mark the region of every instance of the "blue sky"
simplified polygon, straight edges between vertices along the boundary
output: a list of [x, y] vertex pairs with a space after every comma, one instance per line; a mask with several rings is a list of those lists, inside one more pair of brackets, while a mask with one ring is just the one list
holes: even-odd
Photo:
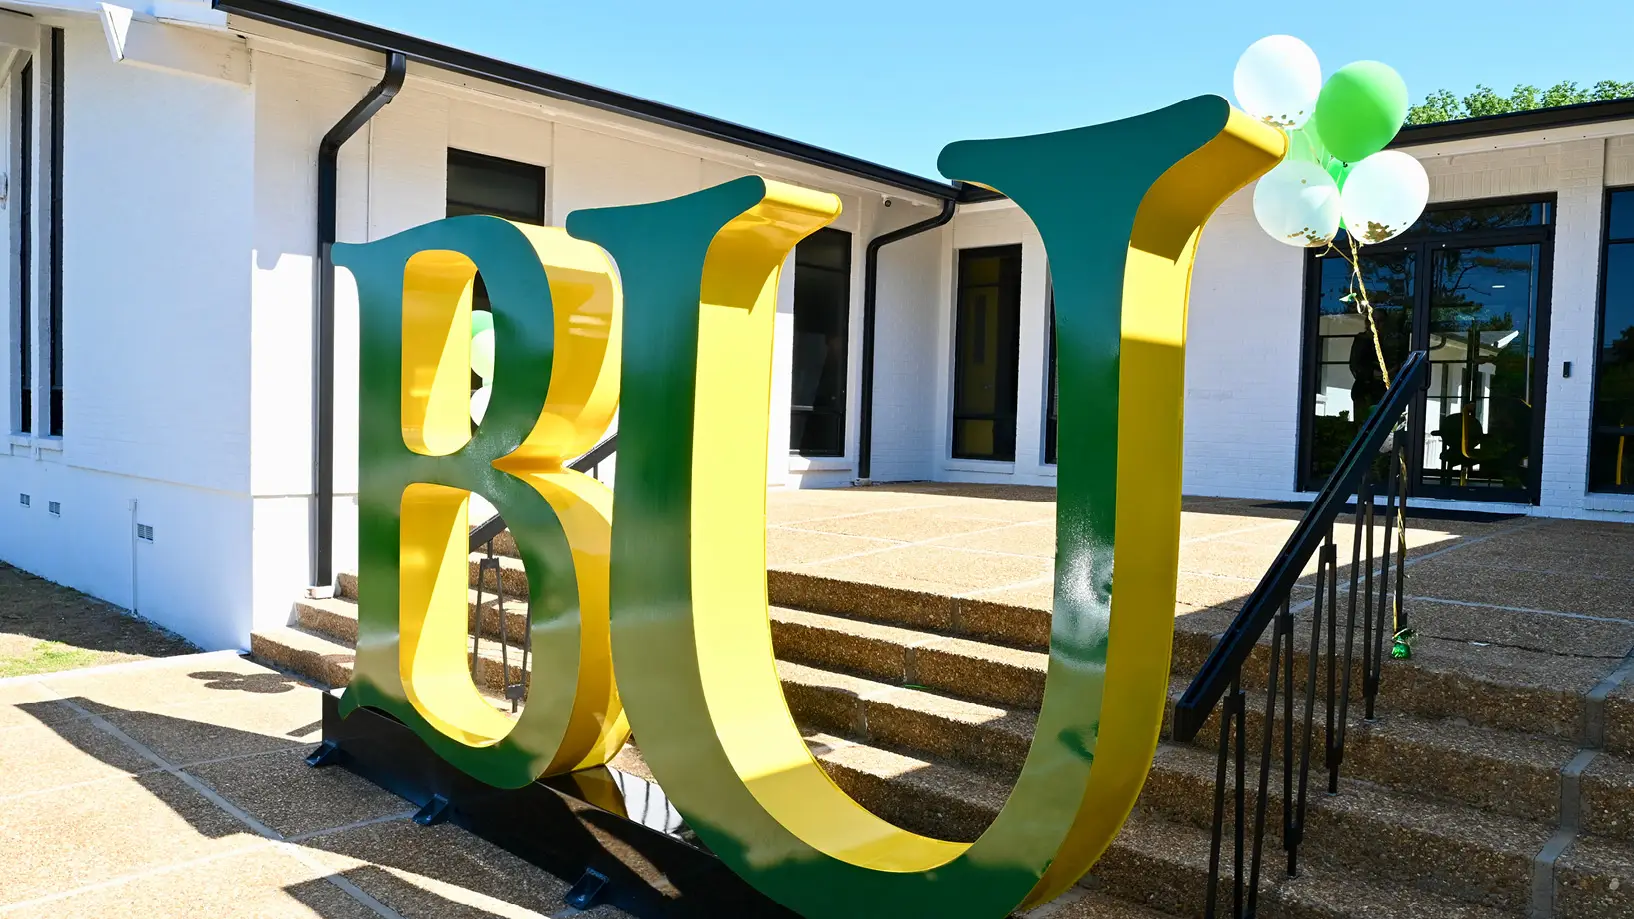
[[751, 0], [565, 2], [539, 0], [301, 0], [309, 5], [477, 52], [749, 125], [933, 177], [936, 154], [951, 139], [1026, 133], [1093, 123], [1149, 110], [1201, 92], [1230, 94], [1232, 69], [1241, 51], [1264, 34], [1293, 33], [1314, 47], [1327, 73], [1354, 59], [1382, 59], [1402, 72], [1415, 102], [1442, 86], [1462, 95], [1482, 81], [1506, 93], [1514, 84], [1634, 79], [1634, 4], [1626, 0], [1454, 0], [1450, 2], [1267, 3], [1140, 0], [1104, 4], [1095, 0], [947, 0], [937, 3], [916, 0]]

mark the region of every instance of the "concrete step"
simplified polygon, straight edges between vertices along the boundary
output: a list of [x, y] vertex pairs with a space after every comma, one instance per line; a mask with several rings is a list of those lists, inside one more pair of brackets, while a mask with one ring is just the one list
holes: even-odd
[[[1554, 832], [1548, 825], [1401, 794], [1364, 782], [1342, 778], [1339, 795], [1326, 795], [1320, 786], [1310, 789], [1301, 860], [1395, 880], [1441, 896], [1523, 913], [1532, 899], [1532, 862]], [[1141, 799], [1141, 806], [1174, 822], [1206, 831], [1211, 825], [1217, 763], [1214, 754], [1193, 748], [1168, 746], [1160, 749]], [[1280, 771], [1273, 769], [1268, 783], [1266, 837], [1269, 852], [1279, 852], [1284, 797]], [[1250, 816], [1257, 812], [1259, 768], [1255, 760], [1247, 768], [1247, 805]]]
[[[1616, 662], [1551, 652], [1545, 639], [1536, 650], [1507, 644], [1423, 636], [1409, 661], [1384, 660], [1381, 681], [1382, 707], [1430, 719], [1461, 718], [1475, 725], [1579, 741], [1585, 720], [1585, 695]], [[768, 571], [768, 591], [773, 604], [847, 619], [1036, 652], [1048, 651], [1050, 611], [970, 597], [957, 597], [776, 569]], [[1172, 671], [1178, 674], [1196, 674], [1237, 612], [1233, 607], [1198, 611], [1178, 610]], [[1607, 748], [1634, 754], [1634, 681], [1630, 681], [1606, 702]], [[1308, 674], [1311, 613], [1296, 602], [1295, 681], [1302, 688]], [[1244, 688], [1264, 688], [1272, 641], [1269, 633], [1260, 640], [1243, 668]], [[1352, 659], [1352, 698], [1361, 698], [1363, 649], [1356, 644]], [[1325, 686], [1327, 673], [1325, 634], [1319, 657], [1318, 681]], [[1340, 616], [1348, 614], [1348, 593], [1337, 595]], [[1299, 600], [1310, 598], [1309, 588], [1302, 588]]]
[[998, 646], [978, 641], [808, 611], [774, 608], [771, 613], [773, 641], [780, 659], [904, 686], [928, 689], [963, 698], [1010, 707], [1037, 709], [1041, 704], [1048, 661], [1048, 654]]
[[[1478, 727], [1453, 719], [1428, 719], [1393, 711], [1385, 704], [1374, 721], [1366, 721], [1358, 707], [1351, 707], [1340, 776], [1369, 781], [1398, 791], [1553, 825], [1559, 816], [1561, 771], [1579, 751], [1575, 743], [1561, 739]], [[1328, 778], [1326, 763], [1326, 705], [1319, 697], [1312, 718], [1310, 770], [1311, 789], [1326, 790]], [[1255, 757], [1263, 747], [1267, 693], [1260, 689], [1248, 692], [1245, 719], [1246, 746]], [[1615, 822], [1614, 809], [1630, 803], [1620, 795], [1634, 783], [1634, 777], [1608, 772], [1602, 786], [1607, 822]], [[1219, 746], [1219, 708], [1194, 739], [1194, 746], [1212, 752]], [[1284, 695], [1278, 694], [1272, 749], [1272, 762], [1281, 763], [1284, 750]], [[1304, 695], [1294, 696], [1295, 757], [1303, 747]], [[1188, 683], [1184, 679], [1171, 682], [1169, 715]], [[1172, 737], [1167, 721], [1162, 736]], [[1634, 822], [1634, 818], [1623, 817], [1621, 823]]]
[[[1290, 879], [1275, 853], [1267, 853], [1263, 862], [1258, 915], [1272, 919], [1521, 919], [1524, 913], [1463, 902], [1392, 882], [1388, 877], [1355, 873], [1323, 865], [1306, 864], [1299, 877]], [[1208, 832], [1159, 820], [1137, 812], [1086, 880], [1084, 885], [1174, 916], [1202, 917], [1209, 874], [1210, 840]], [[1217, 916], [1232, 915], [1232, 847], [1228, 841], [1221, 854], [1222, 878]]]
[[[357, 634], [357, 608], [355, 599], [343, 596], [324, 600], [301, 599], [296, 602], [294, 609], [295, 623], [311, 631], [350, 643], [355, 643]], [[525, 639], [528, 631], [528, 608], [526, 602], [506, 600], [504, 619], [508, 641], [518, 649]], [[482, 594], [481, 634], [485, 642], [498, 642], [500, 619], [497, 599], [492, 593]], [[477, 607], [479, 592], [473, 589], [468, 591], [468, 618]]]
[[[354, 640], [340, 639], [327, 632], [345, 619], [346, 610], [331, 608], [325, 612], [326, 622], [322, 633], [301, 625], [257, 631], [251, 635], [251, 657], [269, 666], [297, 674], [330, 688], [344, 687], [350, 682], [355, 659]], [[475, 681], [478, 690], [504, 708], [510, 707], [502, 700], [507, 684], [521, 681], [525, 687], [528, 681], [528, 672], [521, 667], [520, 652], [513, 649], [507, 669], [496, 648], [482, 647], [479, 653], [479, 663]], [[353, 611], [350, 624], [355, 636], [356, 620]], [[338, 601], [321, 601], [332, 605]]]
[[1023, 764], [1037, 723], [1033, 711], [996, 707], [780, 660], [777, 666], [788, 707], [799, 723], [912, 755], [940, 759], [966, 766], [1005, 783], [1012, 782]]
[[349, 684], [355, 660], [354, 645], [295, 627], [282, 627], [252, 632], [250, 654], [257, 661], [273, 668], [297, 674], [328, 688], [342, 687]]

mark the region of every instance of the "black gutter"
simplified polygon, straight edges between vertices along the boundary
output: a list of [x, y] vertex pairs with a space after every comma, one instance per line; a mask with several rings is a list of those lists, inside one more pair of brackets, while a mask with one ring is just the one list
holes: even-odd
[[335, 271], [331, 250], [337, 239], [338, 160], [341, 147], [401, 90], [406, 74], [407, 59], [403, 54], [393, 51], [388, 54], [383, 79], [329, 130], [319, 145], [317, 171], [317, 265], [315, 285], [313, 408], [313, 507], [310, 564], [312, 585], [319, 590], [333, 586], [333, 571], [335, 296]]
[[954, 186], [727, 121], [550, 74], [278, 0], [212, 0], [215, 9], [343, 43], [384, 52], [401, 52], [414, 62], [634, 118], [938, 198], [947, 200], [959, 194]]
[[1586, 103], [1404, 127], [1390, 146], [1396, 148], [1458, 140], [1472, 139], [1532, 131], [1572, 127], [1634, 118], [1634, 98]]
[[871, 466], [875, 348], [877, 309], [877, 292], [879, 252], [886, 245], [942, 226], [950, 222], [956, 211], [958, 199], [944, 199], [941, 212], [930, 218], [881, 235], [869, 241], [865, 255], [865, 270], [860, 407], [859, 457], [857, 479], [865, 481], [871, 479]]

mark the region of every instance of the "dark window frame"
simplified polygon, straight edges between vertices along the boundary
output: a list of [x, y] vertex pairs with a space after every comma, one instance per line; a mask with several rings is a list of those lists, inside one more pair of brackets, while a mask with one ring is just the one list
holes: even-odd
[[[446, 174], [451, 175], [456, 164], [518, 175], [526, 173], [530, 179], [536, 177], [539, 181], [540, 194], [535, 208], [526, 211], [520, 210], [504, 213], [496, 213], [491, 210], [479, 210], [462, 201], [457, 203], [468, 212], [478, 212], [534, 225], [544, 225], [547, 211], [549, 168], [542, 166], [451, 147], [447, 149]], [[445, 187], [445, 208], [450, 209], [456, 207], [456, 200], [451, 196], [452, 189]]]
[[[1020, 243], [959, 249], [955, 260], [953, 378], [948, 449], [951, 461], [1014, 463], [1018, 422], [1017, 393], [1019, 386], [1021, 289], [1024, 253]], [[999, 410], [989, 414], [960, 413], [959, 394], [962, 389], [963, 371], [960, 356], [964, 351], [964, 331], [959, 320], [963, 312], [966, 287], [964, 281], [965, 259], [996, 256], [1003, 258], [1013, 255], [1014, 271], [1007, 276], [1001, 271], [1000, 286], [1016, 303], [1016, 325], [1012, 338], [1015, 348], [1008, 385], [1008, 397], [1002, 390], [995, 394], [995, 403], [1002, 406], [1007, 400], [1011, 406], [1008, 416]], [[993, 421], [995, 425], [994, 452], [988, 455], [961, 454], [958, 450], [958, 429], [961, 421]], [[1006, 439], [1000, 437], [999, 427], [1009, 417], [1008, 457], [1002, 448]], [[996, 374], [996, 385], [1003, 387], [1005, 381], [1001, 368]], [[1002, 339], [994, 353], [1002, 359]]]
[[[549, 169], [545, 167], [450, 147], [447, 151], [445, 170], [445, 216], [452, 217], [479, 213], [527, 224], [544, 226], [549, 192]], [[529, 210], [518, 210], [500, 213], [478, 208], [474, 204], [454, 198], [451, 179], [456, 164], [472, 168], [487, 169], [514, 174], [527, 173], [537, 178], [540, 192], [536, 206]], [[473, 309], [489, 310], [486, 289], [479, 273], [475, 280]], [[470, 376], [470, 388], [474, 394], [483, 384], [481, 378], [473, 371]]]
[[1619, 495], [1634, 494], [1634, 479], [1621, 486], [1610, 485], [1597, 487], [1594, 477], [1593, 461], [1595, 437], [1605, 435], [1634, 436], [1634, 427], [1622, 428], [1598, 424], [1595, 415], [1599, 397], [1602, 341], [1605, 335], [1607, 321], [1611, 246], [1616, 245], [1634, 245], [1634, 236], [1613, 238], [1611, 222], [1613, 198], [1620, 194], [1634, 195], [1634, 185], [1605, 188], [1602, 203], [1602, 224], [1600, 238], [1594, 331], [1592, 349], [1589, 406], [1588, 454], [1584, 466], [1586, 493]]
[[[1558, 214], [1558, 195], [1551, 193], [1433, 203], [1425, 213], [1532, 203], [1546, 206], [1541, 224], [1445, 234], [1408, 233], [1384, 243], [1367, 245], [1362, 253], [1416, 252], [1418, 279], [1426, 278], [1436, 250], [1524, 244], [1539, 245], [1534, 324], [1533, 413], [1530, 443], [1531, 477], [1525, 490], [1498, 490], [1481, 495], [1422, 483], [1426, 403], [1423, 394], [1414, 399], [1409, 414], [1409, 478], [1412, 496], [1452, 500], [1539, 504], [1541, 500], [1544, 423], [1546, 419], [1555, 236]], [[1303, 280], [1299, 416], [1294, 485], [1299, 492], [1315, 492], [1323, 483], [1310, 475], [1314, 436], [1316, 372], [1320, 360], [1319, 335], [1322, 254], [1314, 249], [1306, 252]], [[1410, 350], [1428, 340], [1431, 284], [1415, 283]]]
[[15, 407], [18, 414], [13, 426], [17, 433], [29, 434], [33, 433], [33, 331], [34, 313], [33, 264], [34, 257], [33, 216], [34, 171], [37, 158], [34, 151], [35, 69], [36, 60], [31, 55], [17, 72], [19, 84], [16, 88], [18, 145], [17, 186], [10, 198], [18, 202], [17, 299], [17, 345], [19, 392]]
[[1045, 399], [1042, 410], [1044, 436], [1042, 464], [1048, 466], [1058, 466], [1058, 418], [1055, 412], [1057, 406], [1058, 368], [1056, 322], [1054, 308], [1053, 283], [1047, 286], [1047, 318], [1046, 361], [1047, 373], [1045, 389]]
[[[850, 438], [849, 386], [851, 334], [852, 284], [855, 238], [851, 232], [833, 227], [824, 227], [796, 245], [794, 263], [796, 288], [793, 306], [793, 330], [798, 333], [801, 304], [798, 285], [801, 269], [836, 274], [842, 279], [844, 295], [840, 310], [842, 347], [837, 375], [839, 383], [838, 409], [821, 409], [816, 406], [795, 406], [791, 398], [790, 456], [815, 459], [830, 459], [843, 458], [847, 455]], [[839, 445], [822, 448], [797, 447], [794, 443], [795, 416], [804, 413], [810, 418], [820, 415], [838, 416]], [[815, 240], [830, 239], [838, 241], [836, 235], [844, 237], [843, 267], [837, 268], [801, 261], [801, 248]], [[793, 362], [798, 358], [798, 350], [791, 356], [790, 387], [793, 394], [793, 381], [799, 377]]]
[[49, 346], [47, 350], [48, 417], [46, 429], [51, 437], [62, 437], [64, 432], [63, 289], [63, 232], [64, 136], [65, 104], [64, 81], [65, 34], [63, 28], [52, 28], [50, 35], [51, 75], [49, 157], [50, 164], [49, 193], [50, 197], [48, 323]]

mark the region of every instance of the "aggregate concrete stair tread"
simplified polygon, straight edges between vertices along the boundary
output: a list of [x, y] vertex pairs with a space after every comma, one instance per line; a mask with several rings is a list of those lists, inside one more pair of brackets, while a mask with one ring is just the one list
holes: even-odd
[[[1506, 730], [1576, 740], [1581, 739], [1588, 693], [1621, 663], [1618, 659], [1566, 654], [1420, 635], [1410, 661], [1383, 660], [1380, 695], [1384, 708], [1430, 718], [1461, 718], [1475, 724]], [[1176, 673], [1196, 673], [1222, 634], [1210, 623], [1188, 616], [1177, 619], [1173, 666]], [[1267, 629], [1244, 663], [1241, 680], [1245, 689], [1264, 688], [1271, 649], [1271, 629]], [[1606, 711], [1608, 747], [1618, 748], [1614, 738], [1625, 731], [1630, 749], [1634, 753], [1634, 703], [1622, 711], [1609, 699]], [[1309, 620], [1297, 618], [1294, 642], [1295, 684], [1302, 687], [1308, 673]], [[1352, 698], [1361, 692], [1362, 648], [1357, 644], [1352, 661]], [[1318, 680], [1325, 686], [1327, 668], [1325, 638]]]
[[[355, 642], [357, 635], [357, 604], [355, 599], [338, 596], [330, 599], [302, 599], [295, 602], [294, 612], [296, 622], [304, 627], [346, 641]], [[507, 600], [505, 606], [505, 622], [508, 640], [515, 647], [520, 647], [528, 631], [528, 607], [526, 602]], [[481, 632], [483, 639], [498, 642], [499, 630], [498, 599], [491, 593], [482, 593], [481, 598], [482, 605]], [[479, 592], [471, 588], [468, 592], [468, 615], [477, 608]]]
[[1013, 781], [1026, 757], [1036, 725], [1036, 714], [1031, 711], [1006, 709], [780, 660], [777, 667], [789, 709], [799, 723], [911, 754], [934, 757], [966, 765], [1002, 781]]
[[[1350, 707], [1341, 775], [1366, 780], [1398, 791], [1547, 823], [1557, 820], [1560, 800], [1560, 772], [1578, 752], [1577, 743], [1554, 737], [1523, 734], [1467, 724], [1458, 719], [1430, 719], [1382, 708], [1374, 722], [1365, 721], [1360, 706]], [[1325, 789], [1326, 701], [1319, 698], [1312, 717], [1311, 781]], [[1266, 695], [1262, 690], [1247, 693], [1245, 736], [1249, 751], [1263, 750]], [[1634, 774], [1613, 773], [1607, 766], [1603, 787], [1609, 819], [1615, 819], [1615, 807], [1634, 804]], [[1192, 742], [1195, 746], [1213, 752], [1219, 743], [1219, 706]], [[1279, 692], [1272, 748], [1272, 762], [1282, 762], [1284, 696]], [[1305, 696], [1296, 693], [1293, 700], [1295, 723], [1295, 756], [1302, 747]], [[1171, 680], [1168, 717], [1190, 681]], [[1166, 722], [1163, 736], [1171, 737], [1170, 722]]]
[[1580, 825], [1583, 832], [1634, 844], [1634, 758], [1601, 750], [1580, 777]]
[[1578, 838], [1556, 863], [1554, 880], [1555, 916], [1559, 919], [1622, 919], [1634, 915], [1634, 848], [1623, 842], [1589, 836]]
[[[1459, 901], [1391, 881], [1376, 873], [1362, 874], [1303, 861], [1299, 878], [1288, 878], [1280, 849], [1268, 848], [1263, 855], [1259, 915], [1281, 919], [1521, 919], [1523, 913]], [[1206, 831], [1159, 820], [1137, 810], [1084, 885], [1176, 916], [1201, 916], [1207, 885], [1211, 838]], [[1220, 915], [1230, 915], [1233, 853], [1228, 839], [1221, 854]]]
[[250, 654], [257, 661], [277, 669], [298, 674], [330, 688], [343, 687], [349, 684], [355, 660], [354, 646], [291, 625], [252, 632]]
[[1048, 654], [998, 646], [978, 641], [820, 613], [775, 607], [771, 611], [772, 637], [780, 658], [825, 669], [837, 670], [902, 685], [923, 687], [963, 697], [1009, 706], [1036, 708], [1041, 704], [1048, 661]]
[[[347, 621], [345, 610], [332, 608], [337, 601], [321, 601], [331, 606], [324, 610], [319, 630], [303, 624], [256, 631], [251, 634], [251, 657], [278, 669], [298, 674], [330, 688], [340, 688], [349, 684], [355, 663], [355, 638], [340, 637], [326, 631]], [[509, 703], [501, 699], [506, 682], [502, 675], [507, 672], [498, 652], [482, 647], [479, 654], [477, 689], [498, 707], [508, 710]], [[529, 675], [520, 666], [520, 653], [514, 651], [509, 670], [512, 682], [519, 680], [526, 684]], [[350, 618], [352, 633], [355, 637], [355, 611]], [[301, 601], [313, 604], [311, 610], [320, 609], [313, 601]]]
[[1050, 609], [991, 601], [978, 597], [959, 597], [771, 567], [767, 570], [768, 596], [773, 605], [841, 615], [882, 624], [955, 635], [999, 645], [1036, 651], [1047, 651], [1050, 632]]
[[[1524, 910], [1531, 899], [1531, 876], [1534, 859], [1553, 834], [1553, 828], [1541, 823], [1401, 794], [1361, 781], [1342, 778], [1339, 795], [1328, 796], [1319, 781], [1309, 788], [1307, 822], [1301, 858], [1394, 878], [1444, 896], [1516, 911]], [[1190, 747], [1168, 746], [1159, 749], [1141, 804], [1172, 821], [1202, 829], [1211, 826], [1216, 766], [1214, 753]], [[1273, 770], [1268, 789], [1266, 840], [1280, 839], [1283, 792], [1280, 770]], [[1258, 762], [1249, 762], [1247, 773], [1249, 811], [1252, 815], [1257, 803]]]

